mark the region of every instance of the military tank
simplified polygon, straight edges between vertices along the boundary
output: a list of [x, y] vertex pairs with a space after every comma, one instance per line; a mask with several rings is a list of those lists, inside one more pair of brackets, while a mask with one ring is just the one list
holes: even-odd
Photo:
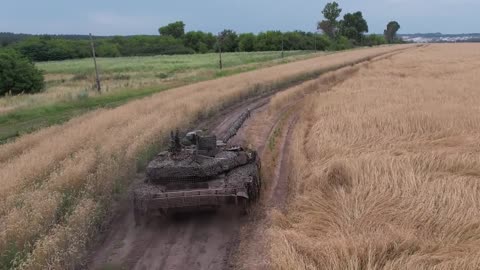
[[134, 209], [135, 219], [137, 224], [149, 217], [156, 216], [164, 216], [170, 213], [193, 211], [201, 209], [216, 209], [227, 206], [237, 207], [242, 213], [246, 214], [251, 203], [259, 198], [261, 186], [260, 172], [260, 162], [255, 151], [240, 146], [228, 147], [225, 141], [219, 140], [213, 135], [206, 135], [201, 131], [193, 131], [188, 133], [181, 139], [178, 130], [174, 135], [172, 131], [169, 150], [160, 153], [147, 165], [145, 181], [134, 190]]

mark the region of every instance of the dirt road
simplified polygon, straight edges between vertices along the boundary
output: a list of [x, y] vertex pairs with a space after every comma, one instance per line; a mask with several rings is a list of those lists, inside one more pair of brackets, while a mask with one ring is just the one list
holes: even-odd
[[[269, 115], [269, 121], [264, 120], [271, 97], [261, 97], [252, 99], [237, 105], [214, 120], [201, 124], [206, 126], [217, 136], [222, 137], [234, 121], [246, 110], [251, 110], [251, 116], [229, 143], [234, 144], [242, 144], [248, 141], [259, 153], [262, 160], [272, 160], [269, 184], [264, 192], [264, 197], [253, 215], [245, 217], [234, 211], [224, 210], [217, 212], [177, 215], [164, 219], [156, 219], [147, 225], [135, 227], [132, 204], [128, 198], [123, 202], [123, 206], [115, 218], [103, 244], [95, 252], [88, 267], [93, 269], [228, 269], [233, 267], [247, 269], [261, 269], [267, 267], [264, 241], [246, 241], [249, 243], [240, 245], [239, 241], [242, 230], [242, 238], [262, 239], [262, 230], [266, 228], [265, 222], [251, 222], [252, 218], [263, 218], [267, 210], [276, 207], [283, 211], [288, 195], [288, 181], [285, 171], [289, 165], [285, 154], [288, 150], [291, 132], [294, 127], [297, 118], [295, 106], [299, 106], [305, 96], [300, 96], [286, 102], [276, 111], [276, 115]], [[273, 137], [276, 137], [275, 152], [265, 150]], [[251, 129], [255, 129], [255, 139], [249, 138]], [[135, 182], [139, 183], [143, 179], [143, 175], [138, 175]], [[240, 265], [242, 259], [250, 264]]]
[[[156, 219], [147, 225], [136, 227], [134, 221], [132, 205], [127, 199], [121, 212], [115, 219], [103, 245], [94, 254], [90, 268], [95, 269], [226, 269], [233, 267], [229, 259], [234, 251], [238, 248], [240, 228], [248, 222], [249, 217], [242, 216], [237, 212], [226, 209], [221, 211], [179, 215], [172, 216], [167, 219]], [[209, 126], [210, 130], [219, 137], [223, 136], [233, 122], [246, 110], [250, 110], [251, 116], [229, 143], [234, 144], [243, 144], [246, 140], [246, 132], [259, 115], [265, 112], [270, 97], [263, 97], [250, 100], [238, 105], [222, 117], [205, 124]], [[277, 118], [261, 128], [256, 127], [257, 138], [255, 147], [261, 154], [276, 124], [280, 121], [280, 117]], [[275, 198], [286, 198], [286, 183], [277, 186], [283, 187], [275, 193]], [[135, 182], [139, 182], [143, 179], [143, 175], [139, 174]]]
[[[134, 221], [132, 205], [126, 202], [121, 212], [115, 219], [103, 245], [96, 251], [90, 267], [94, 269], [218, 269], [228, 269], [230, 253], [238, 247], [238, 239], [240, 228], [247, 222], [248, 217], [242, 216], [237, 212], [226, 209], [221, 211], [179, 215], [175, 215], [165, 219], [156, 219], [147, 225], [136, 227]], [[251, 100], [242, 104], [214, 122], [210, 123], [212, 132], [221, 137], [228, 129], [233, 121], [241, 114], [247, 110], [251, 110], [251, 116], [233, 139], [238, 142], [245, 140], [245, 128], [256, 116], [258, 111], [268, 103], [268, 97]], [[139, 174], [136, 179], [137, 184], [144, 176]], [[273, 127], [267, 127], [266, 136]], [[262, 140], [266, 143], [266, 137]]]

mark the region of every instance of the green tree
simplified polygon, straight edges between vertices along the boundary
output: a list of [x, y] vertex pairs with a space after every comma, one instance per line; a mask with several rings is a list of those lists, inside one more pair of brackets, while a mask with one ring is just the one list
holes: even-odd
[[388, 23], [387, 28], [384, 32], [385, 39], [386, 39], [388, 43], [392, 43], [395, 41], [397, 32], [400, 28], [400, 24], [399, 23], [395, 21], [392, 21]]
[[325, 20], [319, 22], [317, 26], [317, 29], [321, 29], [324, 33], [328, 35], [329, 37], [334, 38], [337, 30], [338, 25], [338, 21], [337, 20], [340, 15], [342, 11], [342, 9], [340, 8], [338, 3], [334, 1], [334, 2], [327, 3], [322, 12], [323, 16], [324, 16]]
[[213, 34], [200, 31], [193, 31], [186, 33], [183, 39], [184, 43], [185, 46], [194, 50], [199, 53], [205, 53], [214, 49], [214, 44], [216, 43], [216, 39]]
[[121, 56], [119, 48], [119, 46], [110, 42], [102, 42], [97, 46], [96, 51], [96, 55], [103, 57], [117, 57]]
[[362, 43], [364, 33], [367, 33], [369, 30], [368, 25], [366, 21], [363, 17], [362, 12], [358, 11], [359, 12], [345, 14], [343, 20], [339, 24], [340, 34], [346, 37], [351, 40], [353, 40], [358, 44]]
[[336, 27], [330, 22], [326, 20], [322, 20], [324, 21], [319, 22], [317, 28], [318, 30], [322, 30], [324, 34], [333, 39], [335, 37], [335, 33]]
[[289, 32], [283, 33], [284, 46], [284, 50], [302, 50], [311, 49], [313, 48], [309, 48], [309, 41], [306, 37], [306, 33], [299, 31], [292, 31], [294, 32]]
[[171, 23], [165, 26], [159, 28], [159, 32], [161, 36], [171, 36], [175, 38], [182, 38], [185, 34], [185, 25], [183, 21], [176, 21], [178, 22]]
[[199, 31], [192, 31], [187, 33], [186, 33], [184, 37], [183, 36], [184, 44], [185, 46], [191, 48], [197, 52], [204, 53], [203, 49], [205, 48], [204, 39], [203, 37], [204, 33]]
[[255, 50], [256, 36], [252, 33], [245, 33], [239, 35], [239, 50], [242, 51], [247, 52], [251, 52]]
[[232, 30], [226, 29], [220, 33], [219, 34], [219, 41], [221, 45], [222, 51], [227, 52], [233, 52], [237, 51], [238, 47], [238, 35]]
[[334, 42], [332, 42], [330, 47], [329, 50], [334, 51], [345, 50], [350, 49], [354, 47], [352, 43], [348, 38], [343, 36], [339, 36]]
[[322, 13], [324, 15], [325, 19], [331, 22], [336, 22], [342, 11], [342, 9], [340, 8], [338, 3], [334, 1], [335, 2], [327, 3]]
[[30, 60], [14, 50], [0, 50], [0, 95], [4, 95], [8, 93], [14, 95], [22, 93], [33, 93], [41, 91], [45, 85], [44, 78], [42, 72], [36, 68], [34, 64]]
[[175, 38], [171, 36], [132, 36], [134, 37], [129, 37], [124, 40], [123, 44], [120, 48], [121, 55], [126, 56], [156, 55], [167, 54], [165, 55], [182, 54], [189, 54], [194, 53], [193, 49], [185, 47], [182, 40]]
[[281, 48], [283, 36], [282, 32], [278, 31], [266, 31], [268, 32], [263, 32], [258, 34], [257, 39], [256, 37], [255, 51], [277, 51], [281, 50]]
[[317, 50], [328, 50], [332, 45], [331, 46], [332, 41], [325, 35], [315, 35]]
[[89, 44], [87, 40], [70, 40], [59, 38], [54, 38], [47, 36], [43, 36], [39, 37], [34, 37], [28, 38], [17, 44], [15, 44], [14, 48], [34, 61], [42, 61], [63, 60], [68, 59], [89, 57], [91, 56]]

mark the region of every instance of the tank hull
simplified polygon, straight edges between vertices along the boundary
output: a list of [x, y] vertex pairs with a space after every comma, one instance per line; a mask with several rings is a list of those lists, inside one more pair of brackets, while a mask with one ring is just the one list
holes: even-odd
[[213, 179], [202, 181], [164, 182], [164, 184], [158, 184], [147, 181], [134, 190], [134, 205], [136, 217], [159, 215], [163, 215], [174, 212], [182, 212], [195, 211], [201, 209], [216, 209], [227, 206], [234, 206], [246, 212], [250, 204], [259, 198], [261, 186], [260, 172], [260, 164], [259, 159], [250, 159], [249, 163], [242, 165], [220, 175]]

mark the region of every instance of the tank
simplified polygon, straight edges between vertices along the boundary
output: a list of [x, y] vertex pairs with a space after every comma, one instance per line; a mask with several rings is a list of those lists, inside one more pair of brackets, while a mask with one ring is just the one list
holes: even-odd
[[134, 205], [135, 217], [137, 224], [146, 217], [164, 215], [174, 212], [196, 211], [202, 209], [216, 209], [227, 206], [237, 207], [243, 214], [248, 213], [249, 206], [259, 198], [261, 186], [260, 172], [260, 162], [255, 151], [240, 146], [228, 147], [224, 141], [218, 139], [213, 135], [206, 135], [201, 131], [194, 131], [187, 133], [181, 140], [178, 130], [174, 135], [172, 131], [169, 150], [159, 154], [147, 165], [145, 181], [134, 190]]

